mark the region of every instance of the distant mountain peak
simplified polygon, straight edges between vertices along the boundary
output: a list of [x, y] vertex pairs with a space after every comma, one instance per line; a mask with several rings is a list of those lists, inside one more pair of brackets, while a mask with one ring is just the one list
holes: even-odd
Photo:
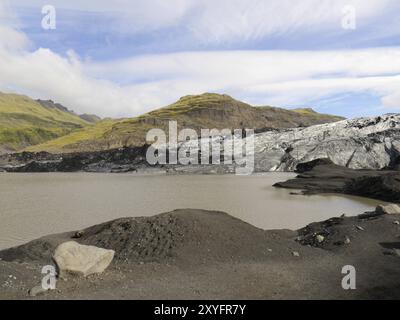
[[185, 101], [189, 102], [194, 100], [201, 101], [201, 100], [214, 99], [219, 100], [217, 99], [224, 100], [236, 100], [230, 96], [226, 94], [223, 94], [206, 92], [206, 93], [199, 94], [195, 95], [189, 95], [183, 96], [177, 101]]
[[293, 109], [293, 111], [300, 112], [308, 113], [312, 113], [316, 114], [317, 113], [313, 108], [309, 107], [304, 107], [306, 108], [299, 108]]
[[98, 122], [102, 119], [96, 115], [92, 114], [84, 114], [78, 115], [78, 114], [59, 103], [57, 103], [52, 100], [45, 100], [37, 99], [36, 101], [41, 105], [46, 108], [53, 109], [57, 109], [63, 112], [67, 112], [69, 113], [77, 116], [83, 120], [89, 123], [93, 124]]
[[46, 108], [54, 108], [60, 110], [64, 112], [69, 112], [67, 113], [75, 114], [74, 112], [65, 107], [59, 103], [56, 103], [52, 100], [47, 100], [37, 99], [36, 101], [41, 105]]
[[228, 104], [239, 104], [249, 106], [241, 101], [236, 100], [230, 96], [226, 94], [210, 93], [202, 93], [204, 94], [192, 95], [187, 95], [182, 97], [177, 101], [170, 105], [161, 109], [172, 108], [180, 108], [188, 106], [188, 107], [203, 106], [211, 107], [222, 106], [228, 106]]
[[103, 119], [98, 116], [93, 114], [83, 114], [79, 115], [80, 118], [90, 123], [96, 123], [102, 120]]

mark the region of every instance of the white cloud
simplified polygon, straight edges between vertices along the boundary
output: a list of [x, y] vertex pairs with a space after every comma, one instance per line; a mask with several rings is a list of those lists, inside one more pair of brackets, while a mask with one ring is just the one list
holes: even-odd
[[21, 50], [26, 48], [31, 44], [25, 34], [16, 30], [18, 26], [18, 22], [16, 18], [12, 13], [7, 2], [0, 2], [0, 48], [10, 51], [16, 51]]
[[[369, 92], [382, 97], [382, 103], [388, 107], [399, 107], [400, 79], [400, 47], [379, 49], [348, 50], [317, 52], [275, 51], [198, 52], [145, 56], [119, 61], [104, 63], [83, 62], [71, 52], [66, 59], [46, 49], [41, 49], [32, 53], [14, 54], [0, 49], [0, 84], [3, 88], [9, 86], [17, 88], [36, 97], [52, 98], [80, 112], [97, 113], [104, 116], [119, 116], [136, 115], [171, 102], [183, 95], [209, 91], [226, 92], [240, 98], [253, 96], [263, 100], [265, 104], [271, 103], [282, 105], [296, 104], [342, 92]], [[121, 79], [131, 74], [130, 81], [137, 84], [123, 86], [106, 79]]]
[[[114, 24], [107, 27], [114, 29], [117, 28], [121, 31], [129, 33], [146, 32], [157, 29], [170, 27], [177, 24], [179, 20], [189, 13], [196, 0], [115, 0], [111, 1], [107, 0], [87, 0], [83, 1], [71, 0], [58, 0], [51, 3], [57, 10], [74, 10], [84, 12], [92, 12], [106, 14], [115, 18]], [[15, 7], [40, 8], [45, 5], [49, 4], [49, 0], [19, 0], [15, 3]]]
[[[81, 113], [94, 113], [104, 116], [134, 116], [174, 101], [182, 95], [200, 93], [208, 91], [225, 92], [239, 98], [245, 98], [250, 102], [281, 105], [304, 104], [317, 98], [325, 98], [331, 95], [346, 92], [366, 92], [379, 96], [384, 106], [400, 111], [400, 47], [373, 49], [318, 51], [239, 51], [187, 52], [136, 56], [128, 59], [105, 62], [83, 61], [71, 50], [65, 58], [47, 49], [41, 49], [29, 52], [29, 40], [18, 30], [16, 22], [5, 6], [0, 4], [0, 51], [0, 90], [11, 88], [38, 98], [52, 98]], [[208, 0], [199, 1], [194, 4], [193, 0], [172, 0], [168, 2], [157, 0], [158, 7], [152, 8], [154, 2], [134, 1], [137, 6], [137, 10], [127, 1], [106, 2], [102, 1], [86, 1], [80, 5], [100, 11], [113, 8], [117, 11], [124, 8], [128, 16], [134, 14], [144, 18], [136, 24], [138, 29], [153, 21], [159, 21], [153, 27], [158, 28], [173, 25], [177, 20], [193, 17], [193, 21], [187, 21], [195, 33], [206, 39], [213, 35], [216, 41], [228, 41], [245, 37], [255, 38], [298, 28], [320, 26], [323, 20], [329, 25], [336, 24], [337, 14], [343, 1], [306, 0], [299, 5], [294, 1], [284, 0], [280, 2], [251, 0], [247, 2], [228, 0], [213, 1], [214, 8]], [[352, 3], [361, 7], [360, 15], [366, 18], [376, 16], [386, 5], [394, 1], [366, 1], [347, 0], [346, 4]], [[77, 8], [78, 2], [58, 1], [56, 5]], [[286, 14], [284, 19], [279, 12], [283, 9]], [[146, 14], [151, 12], [153, 16], [147, 20]]]
[[12, 51], [16, 51], [21, 50], [27, 47], [30, 43], [26, 36], [23, 34], [11, 28], [4, 26], [0, 25], [0, 47], [6, 50]]
[[0, 87], [5, 88], [9, 87], [16, 88], [21, 92], [29, 94], [34, 97], [39, 98], [50, 98], [62, 103], [78, 112], [97, 113], [101, 115], [107, 115], [118, 116], [124, 114], [134, 113], [139, 110], [141, 106], [134, 95], [129, 93], [127, 89], [121, 88], [106, 80], [97, 80], [88, 76], [81, 71], [81, 64], [72, 54], [67, 58], [63, 58], [47, 49], [40, 49], [32, 53], [14, 54], [10, 54], [6, 51], [0, 49]]
[[[398, 110], [400, 109], [400, 90], [398, 90], [383, 97], [382, 101], [385, 106], [394, 108]], [[397, 84], [397, 87], [400, 87], [400, 78]]]
[[[88, 0], [84, 1], [70, 0], [59, 0], [54, 2], [56, 9], [64, 9], [106, 13], [114, 17], [114, 23], [107, 25], [109, 29], [117, 30], [124, 33], [145, 33], [171, 27], [178, 26], [185, 35], [200, 43], [206, 44], [225, 43], [238, 43], [257, 40], [272, 36], [295, 32], [327, 32], [334, 31], [338, 33], [342, 32], [341, 23], [343, 16], [343, 8], [350, 5], [355, 7], [357, 16], [357, 25], [361, 27], [368, 25], [371, 19], [382, 19], [385, 23], [387, 15], [394, 15], [400, 8], [400, 3], [396, 0], [293, 0], [167, 0], [117, 0], [113, 1], [103, 0]], [[38, 7], [48, 4], [48, 0], [18, 0], [15, 5], [24, 7]], [[397, 29], [396, 34], [400, 33]]]
[[246, 40], [258, 40], [270, 36], [280, 35], [296, 31], [311, 32], [317, 28], [318, 32], [330, 30], [342, 31], [341, 24], [344, 15], [343, 8], [348, 5], [353, 6], [356, 10], [358, 22], [362, 22], [389, 9], [390, 5], [395, 5], [393, 1], [389, 0], [380, 1], [376, 0], [369, 1], [355, 0], [304, 0], [300, 1], [290, 0], [271, 1], [259, 0], [242, 1], [238, 0], [210, 1], [201, 1], [199, 8], [200, 15], [190, 27], [201, 40], [208, 42], [236, 42]]
[[[131, 82], [147, 80], [143, 84], [136, 86], [143, 93], [148, 90], [167, 101], [172, 101], [180, 95], [210, 91], [227, 92], [239, 97], [248, 97], [264, 98], [264, 103], [272, 103], [281, 105], [300, 104], [315, 98], [348, 91], [361, 92], [368, 92], [384, 97], [400, 90], [399, 80], [400, 68], [400, 48], [370, 49], [326, 51], [250, 51], [196, 52], [146, 56], [100, 64], [87, 64], [84, 68], [87, 73], [97, 77], [110, 77], [114, 79], [124, 79], [128, 74]], [[151, 79], [166, 79], [156, 81]], [[389, 105], [393, 108], [393, 102]]]

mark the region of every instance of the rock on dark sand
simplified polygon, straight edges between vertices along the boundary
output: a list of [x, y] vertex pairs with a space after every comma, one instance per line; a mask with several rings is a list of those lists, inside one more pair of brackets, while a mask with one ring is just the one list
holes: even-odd
[[328, 160], [324, 159], [320, 159], [298, 165], [296, 171], [300, 173], [296, 178], [283, 182], [277, 183], [273, 186], [284, 188], [304, 190], [304, 194], [329, 193], [341, 193], [366, 197], [391, 202], [400, 202], [400, 171], [386, 170], [355, 170], [335, 165]]
[[[41, 277], [40, 270], [43, 265], [52, 264], [51, 257], [57, 245], [72, 238], [77, 242], [115, 250], [115, 258], [112, 264], [103, 274], [90, 277], [84, 280], [80, 278], [58, 281], [56, 289], [34, 298], [39, 299], [215, 299], [339, 299], [400, 298], [400, 259], [396, 254], [396, 249], [400, 248], [399, 227], [394, 222], [400, 220], [399, 215], [381, 215], [366, 219], [357, 217], [347, 218], [335, 218], [324, 222], [312, 224], [298, 231], [280, 230], [264, 231], [221, 212], [186, 209], [175, 211], [152, 217], [119, 219], [79, 231], [44, 237], [21, 246], [0, 252], [0, 284], [4, 290], [0, 290], [0, 299], [30, 298], [27, 290], [38, 285]], [[342, 269], [346, 265], [353, 265], [357, 271], [357, 289], [348, 291], [341, 289]]]

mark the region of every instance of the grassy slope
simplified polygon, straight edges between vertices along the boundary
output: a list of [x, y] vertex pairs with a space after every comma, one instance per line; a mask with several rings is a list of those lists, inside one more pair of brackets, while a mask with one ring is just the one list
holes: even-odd
[[254, 107], [233, 99], [227, 95], [211, 94], [207, 93], [202, 95], [184, 97], [175, 103], [165, 107], [135, 118], [119, 120], [105, 120], [98, 123], [93, 127], [86, 128], [80, 131], [46, 143], [29, 148], [28, 151], [36, 151], [65, 152], [99, 150], [144, 144], [147, 131], [153, 128], [161, 128], [167, 132], [169, 119], [178, 121], [178, 127], [199, 129], [204, 128], [215, 128], [219, 129], [228, 128], [253, 128], [257, 129], [266, 128], [284, 128], [310, 125], [341, 120], [341, 117], [320, 114], [308, 109], [288, 110], [270, 107]]
[[63, 136], [56, 139], [51, 140], [42, 144], [32, 146], [25, 149], [28, 151], [46, 151], [56, 153], [62, 152], [63, 150], [68, 151], [66, 150], [73, 151], [74, 148], [73, 145], [77, 143], [82, 143], [86, 141], [92, 143], [92, 141], [99, 141], [103, 139], [103, 135], [111, 130], [112, 130], [112, 126], [118, 122], [117, 120], [102, 120], [94, 125], [86, 127], [85, 128]]
[[89, 123], [83, 120], [74, 114], [54, 108], [46, 108], [42, 106], [37, 102], [25, 96], [13, 94], [8, 94], [0, 93], [0, 151], [13, 151], [20, 150], [26, 147], [48, 141], [70, 133], [73, 131], [87, 127]]

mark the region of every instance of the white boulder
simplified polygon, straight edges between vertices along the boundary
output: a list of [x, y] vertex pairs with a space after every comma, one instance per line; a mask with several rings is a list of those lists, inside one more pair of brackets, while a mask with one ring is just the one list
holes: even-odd
[[92, 246], [82, 245], [74, 241], [69, 241], [59, 245], [55, 251], [53, 258], [58, 267], [61, 278], [67, 273], [77, 274], [85, 277], [92, 274], [101, 273], [110, 265], [114, 257], [115, 251]]
[[395, 204], [391, 204], [387, 205], [378, 205], [376, 209], [376, 212], [380, 214], [400, 214], [400, 206]]

